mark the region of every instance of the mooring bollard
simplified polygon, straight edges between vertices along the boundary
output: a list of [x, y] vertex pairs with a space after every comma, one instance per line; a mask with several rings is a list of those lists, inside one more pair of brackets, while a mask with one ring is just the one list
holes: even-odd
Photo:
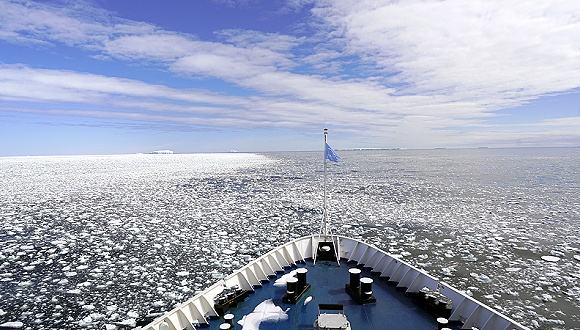
[[362, 300], [366, 300], [371, 298], [372, 294], [372, 285], [373, 281], [372, 279], [367, 277], [364, 277], [360, 279], [360, 284], [361, 296]]
[[441, 330], [447, 327], [449, 322], [446, 318], [440, 317], [436, 319], [438, 327], [439, 330]]
[[294, 298], [297, 289], [298, 279], [293, 277], [292, 277], [288, 279], [286, 284], [287, 286], [286, 294], [288, 298]]
[[223, 316], [225, 323], [227, 323], [233, 326], [233, 323], [234, 315], [230, 313], [227, 314]]
[[305, 268], [298, 268], [296, 271], [298, 283], [297, 284], [297, 288], [300, 293], [306, 286], [307, 284], [307, 274], [308, 270]]
[[359, 291], [358, 290], [360, 283], [361, 270], [357, 268], [351, 268], [352, 269], [349, 269], [350, 280], [349, 284], [350, 288], [353, 292]]

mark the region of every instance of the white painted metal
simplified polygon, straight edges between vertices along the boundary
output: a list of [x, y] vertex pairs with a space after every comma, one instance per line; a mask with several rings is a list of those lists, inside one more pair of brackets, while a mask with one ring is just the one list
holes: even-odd
[[259, 262], [262, 266], [264, 270], [267, 274], [269, 276], [273, 276], [275, 275], [275, 271], [269, 263], [267, 258], [265, 258], [259, 261]]
[[377, 250], [373, 249], [372, 255], [369, 259], [369, 262], [364, 266], [370, 267], [374, 272], [376, 268], [380, 263], [380, 262], [385, 256]]
[[299, 238], [276, 248], [246, 265], [154, 321], [142, 329], [147, 330], [168, 330], [195, 329], [196, 325], [207, 323], [207, 318], [216, 315], [214, 308], [214, 298], [227, 287], [237, 286], [246, 290], [253, 290], [253, 286], [269, 275], [274, 275], [276, 271], [284, 271], [283, 267], [307, 259], [316, 257], [314, 253], [319, 242], [333, 240], [338, 243], [337, 250], [340, 257], [365, 265], [384, 276], [390, 277], [389, 280], [397, 282], [397, 286], [407, 288], [406, 292], [417, 292], [425, 286], [433, 290], [438, 290], [454, 302], [450, 320], [458, 320], [464, 322], [464, 328], [478, 327], [483, 330], [510, 330], [514, 329], [523, 330], [527, 328], [515, 321], [465, 294], [421, 270], [391, 255], [372, 245], [367, 244], [359, 240], [337, 235], [329, 236], [313, 235]]
[[328, 231], [328, 224], [327, 201], [327, 167], [326, 150], [328, 130], [326, 127], [323, 132], [324, 132], [324, 168], [323, 191], [323, 227], [321, 233], [326, 236], [329, 234]]
[[254, 271], [257, 276], [259, 281], [267, 281], [268, 279], [268, 277], [264, 270], [263, 271], [262, 265], [259, 261], [257, 264], [256, 262], [253, 266]]

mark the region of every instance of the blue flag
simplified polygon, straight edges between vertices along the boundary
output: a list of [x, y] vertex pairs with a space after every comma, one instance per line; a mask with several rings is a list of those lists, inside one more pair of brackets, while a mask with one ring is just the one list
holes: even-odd
[[341, 159], [340, 158], [332, 148], [331, 146], [326, 143], [325, 146], [325, 151], [324, 153], [325, 159], [333, 162], [337, 162]]

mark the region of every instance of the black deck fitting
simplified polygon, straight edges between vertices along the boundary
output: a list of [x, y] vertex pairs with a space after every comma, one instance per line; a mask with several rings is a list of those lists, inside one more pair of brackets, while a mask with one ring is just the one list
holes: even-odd
[[340, 311], [344, 310], [344, 308], [342, 304], [324, 304], [322, 303], [318, 305], [320, 307], [318, 307], [320, 311], [323, 310], [336, 310]]
[[317, 252], [317, 260], [324, 261], [334, 261], [336, 262], [337, 260], [334, 243], [332, 241], [328, 242], [320, 242], [318, 243]]
[[305, 292], [309, 290], [311, 286], [307, 282], [307, 276], [308, 270], [305, 268], [298, 268], [296, 271], [296, 277], [293, 277], [287, 280], [286, 284], [287, 288], [286, 292], [282, 300], [286, 303], [290, 303], [295, 304], [301, 297]]
[[360, 290], [360, 286], [356, 288], [352, 289], [351, 288], [349, 284], [345, 284], [345, 290], [350, 296], [353, 300], [359, 304], [367, 304], [374, 303], [376, 302], [376, 298], [371, 294], [368, 298], [363, 295], [362, 295]]
[[415, 303], [430, 313], [438, 317], [441, 317], [449, 319], [452, 313], [452, 309], [453, 305], [452, 301], [448, 298], [442, 295], [435, 292], [429, 291], [422, 291], [406, 294], [414, 299]]
[[287, 286], [286, 292], [282, 300], [286, 303], [290, 303], [295, 304], [301, 297], [311, 286], [306, 282], [306, 270], [301, 268], [300, 270], [303, 270], [303, 273], [299, 274], [297, 270], [298, 278], [292, 277], [286, 281], [286, 288]]
[[304, 294], [305, 293], [311, 288], [311, 284], [306, 284], [302, 289], [298, 288], [297, 289], [294, 293], [295, 294], [290, 294], [286, 293], [283, 298], [283, 302], [286, 303], [294, 304], [299, 301]]
[[252, 291], [246, 290], [239, 290], [239, 289], [229, 293], [226, 297], [220, 298], [217, 301], [214, 305], [214, 308], [217, 314], [221, 317], [225, 315], [227, 310], [231, 308], [236, 306], [239, 302], [243, 301], [250, 293]]

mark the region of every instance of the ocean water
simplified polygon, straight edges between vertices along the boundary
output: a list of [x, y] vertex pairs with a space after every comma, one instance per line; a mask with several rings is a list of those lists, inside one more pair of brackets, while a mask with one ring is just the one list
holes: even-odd
[[[152, 313], [164, 312], [254, 258], [289, 239], [319, 231], [322, 200], [322, 153], [297, 152], [293, 153], [31, 157], [0, 157], [0, 322], [20, 322], [29, 329], [95, 328], [122, 323], [130, 325]], [[580, 329], [580, 148], [341, 151], [342, 163], [329, 166], [330, 213], [334, 232], [364, 239], [403, 258], [532, 328], [553, 329]]]

